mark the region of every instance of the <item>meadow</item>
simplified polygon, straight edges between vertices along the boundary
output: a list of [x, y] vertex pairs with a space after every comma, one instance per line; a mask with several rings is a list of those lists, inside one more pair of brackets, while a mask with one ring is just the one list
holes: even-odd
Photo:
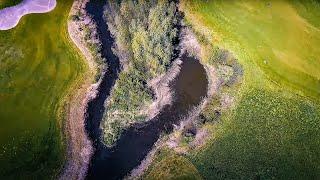
[[[84, 72], [88, 69], [86, 65], [69, 39], [67, 28], [68, 15], [73, 1], [58, 1], [57, 6], [52, 12], [44, 14], [34, 14], [23, 17], [17, 26], [9, 31], [0, 31], [0, 119], [1, 123], [0, 132], [0, 177], [12, 179], [22, 178], [31, 179], [50, 179], [56, 177], [60, 171], [65, 159], [64, 154], [65, 149], [64, 138], [62, 131], [64, 116], [64, 106], [68, 97], [74, 86], [82, 80]], [[2, 8], [16, 3], [19, 1], [1, 0], [0, 7]]]
[[[320, 72], [318, 68], [320, 65], [319, 55], [320, 51], [317, 47], [320, 43], [320, 32], [316, 25], [305, 17], [306, 12], [299, 14], [300, 11], [309, 8], [310, 4], [316, 4], [315, 8], [320, 8], [316, 1], [303, 1], [303, 3], [283, 1], [264, 1], [260, 2], [252, 1], [242, 2], [244, 1], [226, 3], [222, 1], [209, 1], [209, 3], [200, 3], [197, 1], [190, 1], [188, 7], [190, 7], [190, 13], [195, 12], [192, 17], [196, 19], [208, 28], [213, 39], [212, 43], [221, 47], [232, 50], [237, 56], [240, 62], [244, 65], [248, 75], [266, 74], [267, 78], [295, 91], [307, 96], [317, 98], [320, 94]], [[252, 78], [247, 78], [248, 81], [259, 83], [263, 81]], [[317, 15], [310, 12], [307, 16], [319, 17], [319, 11]], [[259, 67], [262, 72], [256, 72], [255, 67]], [[317, 13], [317, 11], [312, 12]]]
[[[209, 142], [203, 147], [190, 153], [187, 157], [195, 166], [204, 179], [251, 179], [255, 178], [264, 179], [316, 179], [320, 177], [319, 139], [320, 135], [320, 104], [319, 100], [320, 94], [320, 52], [319, 48], [320, 42], [319, 24], [320, 20], [320, 3], [312, 0], [302, 1], [226, 1], [219, 0], [210, 1], [192, 0], [194, 1], [181, 1], [181, 8], [184, 12], [187, 24], [193, 28], [207, 51], [211, 51], [218, 47], [230, 51], [244, 68], [244, 77], [240, 87], [231, 87], [231, 91], [235, 97], [235, 103], [233, 108], [227, 112], [223, 113], [219, 122], [212, 126], [214, 132]], [[204, 52], [203, 59], [210, 59], [210, 52]]]

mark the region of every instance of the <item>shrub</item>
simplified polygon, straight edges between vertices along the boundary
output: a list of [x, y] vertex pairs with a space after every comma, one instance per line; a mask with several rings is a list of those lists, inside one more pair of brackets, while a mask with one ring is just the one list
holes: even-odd
[[103, 121], [102, 127], [104, 131], [104, 140], [106, 144], [110, 146], [114, 144], [119, 137], [123, 130], [133, 123], [144, 120], [146, 115], [141, 109], [151, 103], [152, 99], [152, 92], [146, 85], [149, 80], [161, 74], [166, 72], [174, 53], [174, 42], [177, 37], [177, 31], [176, 26], [178, 21], [176, 16], [177, 12], [176, 4], [174, 2], [160, 1], [137, 1], [130, 0], [124, 1], [110, 2], [110, 8], [106, 10], [105, 14], [110, 32], [115, 40], [114, 52], [119, 56], [120, 60], [129, 67], [125, 71], [121, 72], [114, 88], [111, 93], [110, 98], [106, 104], [106, 110]]

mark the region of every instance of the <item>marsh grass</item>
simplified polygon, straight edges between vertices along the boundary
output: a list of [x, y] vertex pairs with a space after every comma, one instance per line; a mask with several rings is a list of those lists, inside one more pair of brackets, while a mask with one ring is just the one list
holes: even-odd
[[142, 178], [145, 179], [150, 180], [171, 179], [180, 179], [193, 180], [197, 179], [198, 180], [203, 178], [201, 176], [193, 164], [186, 158], [175, 153], [170, 151], [169, 149], [163, 148], [159, 150], [153, 162], [147, 170]]

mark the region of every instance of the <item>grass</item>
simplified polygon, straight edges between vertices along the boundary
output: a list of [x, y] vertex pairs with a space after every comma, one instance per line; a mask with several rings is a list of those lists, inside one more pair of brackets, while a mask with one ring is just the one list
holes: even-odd
[[148, 169], [147, 172], [142, 179], [151, 180], [172, 179], [179, 180], [179, 179], [183, 180], [202, 179], [199, 173], [195, 167], [189, 160], [182, 156], [173, 153], [166, 149], [162, 149], [157, 155], [155, 160], [154, 161]]
[[320, 147], [320, 108], [303, 98], [291, 97], [284, 95], [280, 92], [272, 92], [256, 89], [245, 93], [238, 106], [230, 117], [224, 119], [223, 123], [216, 127], [214, 135], [214, 140], [203, 149], [190, 156], [190, 158], [201, 174], [207, 179], [253, 179], [259, 177], [263, 179], [316, 179], [320, 177], [320, 152], [317, 147]]
[[[233, 1], [226, 3], [222, 1], [209, 1], [207, 4], [199, 1], [189, 1], [187, 6], [190, 7], [190, 13], [194, 12], [193, 17], [197, 19], [212, 32], [213, 43], [230, 50], [235, 53], [239, 60], [245, 67], [248, 76], [247, 81], [255, 81], [258, 83], [257, 79], [252, 80], [251, 76], [265, 73], [271, 80], [295, 90], [301, 92], [309, 97], [318, 98], [320, 94], [320, 72], [318, 68], [320, 65], [319, 55], [320, 51], [317, 47], [320, 43], [320, 33], [319, 29], [307, 20], [300, 16], [295, 7], [300, 9], [311, 2], [315, 3], [315, 1], [305, 2], [298, 7], [298, 5], [293, 5], [286, 1], [256, 1]], [[254, 70], [258, 66], [260, 70]], [[310, 13], [311, 17], [316, 17]]]
[[320, 115], [319, 101], [320, 93], [320, 57], [320, 35], [319, 26], [320, 18], [319, 14], [320, 6], [319, 2], [310, 0], [304, 1], [208, 1], [193, 0], [195, 1], [182, 1], [182, 8], [185, 13], [188, 24], [193, 27], [204, 46], [212, 46], [206, 50], [211, 50], [217, 47], [231, 51], [244, 68], [244, 77], [242, 85], [237, 91], [229, 90], [237, 96], [236, 105], [231, 111], [223, 114], [219, 123], [215, 126], [212, 140], [203, 148], [190, 154], [189, 158], [194, 164], [205, 179], [251, 179], [255, 178], [268, 179], [319, 179], [320, 161], [319, 157]]
[[[47, 179], [54, 178], [59, 172], [64, 160], [64, 144], [61, 131], [63, 116], [63, 107], [67, 95], [75, 83], [80, 81], [86, 69], [86, 67], [68, 38], [66, 27], [69, 10], [72, 4], [71, 0], [69, 1], [58, 1], [57, 6], [54, 11], [46, 14], [34, 14], [23, 17], [17, 27], [11, 30], [0, 32], [0, 101], [1, 106], [0, 111], [0, 119], [1, 123], [0, 132], [0, 176], [11, 179], [23, 178], [32, 179]], [[8, 5], [9, 0], [0, 2]]]

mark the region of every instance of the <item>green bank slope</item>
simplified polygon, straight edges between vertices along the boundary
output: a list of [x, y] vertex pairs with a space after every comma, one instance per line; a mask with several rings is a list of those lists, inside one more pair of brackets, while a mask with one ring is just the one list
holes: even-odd
[[[80, 81], [81, 77], [86, 70], [84, 62], [80, 57], [72, 44], [68, 38], [66, 23], [71, 5], [73, 1], [70, 0], [66, 1], [58, 1], [57, 6], [52, 12], [45, 14], [34, 14], [23, 17], [18, 26], [11, 30], [7, 31], [0, 31], [0, 120], [1, 124], [0, 129], [0, 177], [7, 179], [49, 179], [55, 177], [63, 164], [64, 158], [64, 145], [62, 133], [63, 110], [63, 106], [68, 95], [75, 83]], [[1, 0], [1, 6], [9, 4], [10, 0]]]
[[254, 178], [269, 179], [320, 179], [320, 110], [319, 106], [320, 88], [320, 31], [319, 27], [320, 17], [320, 4], [316, 1], [211, 1], [193, 0], [195, 1], [181, 1], [181, 7], [184, 12], [188, 22], [202, 39], [204, 44], [229, 50], [238, 60], [244, 68], [244, 77], [241, 87], [234, 93], [236, 97], [235, 106], [230, 112], [223, 114], [220, 122], [214, 126], [214, 131], [211, 141], [204, 147], [191, 153], [188, 157], [205, 179], [250, 179]]

